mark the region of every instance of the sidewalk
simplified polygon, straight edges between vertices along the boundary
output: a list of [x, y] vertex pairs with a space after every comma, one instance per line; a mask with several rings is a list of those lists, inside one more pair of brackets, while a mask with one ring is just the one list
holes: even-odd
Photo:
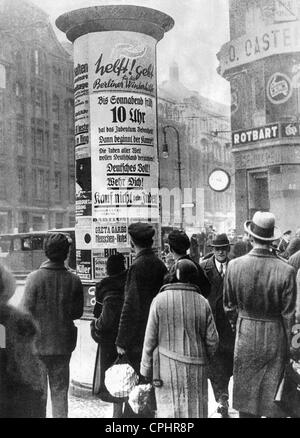
[[[97, 345], [90, 336], [90, 321], [80, 320], [75, 322], [78, 329], [78, 338], [76, 350], [73, 353], [70, 366], [70, 378], [71, 382], [69, 400], [69, 418], [112, 418], [112, 404], [103, 402], [92, 395], [92, 385], [95, 359], [96, 355]], [[220, 415], [216, 413], [217, 408], [217, 404], [214, 399], [213, 392], [209, 383], [209, 401], [208, 414], [209, 418], [220, 418]], [[237, 411], [231, 410], [230, 413], [231, 418], [238, 418]], [[230, 395], [232, 392], [232, 380], [230, 386]], [[230, 406], [232, 404], [230, 396]]]

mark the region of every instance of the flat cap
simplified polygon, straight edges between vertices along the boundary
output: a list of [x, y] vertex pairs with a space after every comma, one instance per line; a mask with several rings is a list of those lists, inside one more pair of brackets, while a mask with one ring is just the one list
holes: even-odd
[[129, 235], [135, 240], [138, 241], [145, 241], [149, 240], [153, 237], [155, 233], [154, 229], [150, 223], [145, 223], [139, 222], [137, 223], [133, 223], [129, 225], [128, 230]]
[[177, 249], [183, 251], [187, 251], [190, 247], [190, 242], [189, 238], [185, 232], [180, 230], [172, 230], [168, 236], [168, 241], [171, 247], [176, 250]]
[[62, 233], [52, 233], [48, 238], [45, 243], [45, 250], [46, 256], [50, 259], [57, 259], [65, 257], [65, 254], [68, 252], [70, 244], [70, 240], [68, 236]]

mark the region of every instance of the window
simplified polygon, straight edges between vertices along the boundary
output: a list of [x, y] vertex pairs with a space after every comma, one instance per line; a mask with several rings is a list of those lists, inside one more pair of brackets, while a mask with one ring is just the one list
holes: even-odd
[[63, 215], [64, 217], [63, 213], [56, 213], [56, 228], [58, 229], [63, 228]]
[[39, 159], [43, 158], [44, 152], [44, 134], [42, 130], [41, 129], [37, 129], [36, 133], [35, 152], [35, 157]]
[[74, 103], [72, 99], [66, 99], [65, 102], [65, 108], [67, 123], [67, 127], [69, 130], [71, 126], [72, 128], [74, 124], [73, 118], [74, 112]]
[[46, 118], [50, 117], [49, 116], [49, 101], [48, 94], [49, 93], [45, 92], [44, 97], [45, 106], [45, 110]]
[[4, 102], [5, 100], [3, 90], [2, 92], [0, 88], [0, 112], [3, 113], [4, 111]]
[[17, 122], [16, 129], [16, 136], [17, 154], [19, 156], [23, 156], [24, 154], [24, 125], [22, 120], [18, 120]]
[[15, 238], [13, 241], [13, 251], [20, 251], [22, 248], [22, 243], [21, 238]]
[[28, 232], [29, 226], [29, 216], [28, 212], [24, 211], [21, 214], [21, 218], [22, 222], [19, 222], [18, 229], [19, 227], [19, 232]]
[[75, 227], [76, 222], [74, 213], [73, 215], [70, 215], [69, 218], [69, 227], [73, 228], [74, 227]]
[[74, 165], [75, 161], [75, 155], [74, 142], [73, 138], [69, 138], [68, 143], [68, 160], [69, 164]]
[[43, 71], [42, 72], [43, 60], [43, 56], [41, 50], [37, 49], [33, 49], [31, 53], [31, 72], [35, 75], [37, 76], [42, 75]]
[[47, 188], [47, 175], [44, 169], [33, 169], [33, 184], [34, 182], [33, 189], [33, 195], [36, 200], [44, 200], [48, 199], [48, 195], [49, 195]]
[[21, 98], [23, 95], [23, 89], [22, 85], [18, 82], [16, 82], [15, 87], [15, 93], [17, 98]]
[[44, 238], [43, 236], [32, 236], [31, 242], [32, 246], [32, 250], [43, 250], [43, 246]]
[[18, 71], [21, 72], [23, 68], [23, 58], [21, 50], [20, 52], [19, 50], [16, 54], [15, 64]]
[[44, 199], [45, 195], [44, 190], [45, 181], [44, 179], [45, 175], [44, 174], [44, 170], [38, 169], [37, 172], [37, 199], [41, 199], [40, 200]]
[[61, 201], [61, 172], [55, 172], [54, 179], [54, 193], [55, 201]]
[[42, 117], [43, 109], [43, 91], [39, 89], [35, 90], [35, 111], [36, 117]]
[[75, 177], [74, 175], [70, 175], [69, 180], [69, 201], [72, 203], [76, 202], [75, 201]]
[[5, 172], [5, 168], [6, 167], [2, 166], [0, 168], [0, 199], [6, 199], [6, 192], [7, 182]]
[[4, 125], [3, 121], [0, 121], [0, 150], [3, 150], [4, 148]]
[[54, 95], [53, 97], [52, 104], [52, 108], [53, 116], [55, 120], [59, 120], [59, 100], [58, 96]]
[[58, 163], [59, 161], [59, 140], [58, 125], [54, 125], [53, 140], [53, 156], [54, 162]]
[[7, 77], [6, 71], [6, 67], [4, 65], [0, 64], [0, 89], [5, 89], [6, 87], [6, 78], [7, 80], [6, 75]]
[[18, 197], [20, 201], [24, 201], [26, 196], [26, 183], [25, 168], [23, 167], [19, 167], [18, 170]]
[[45, 154], [48, 159], [49, 159], [50, 151], [50, 144], [49, 131], [46, 131], [45, 134]]

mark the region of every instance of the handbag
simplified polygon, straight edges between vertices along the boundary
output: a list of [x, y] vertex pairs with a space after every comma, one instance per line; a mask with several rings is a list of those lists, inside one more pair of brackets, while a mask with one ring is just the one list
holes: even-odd
[[[297, 362], [290, 361], [286, 366], [281, 380], [278, 387], [274, 400], [287, 415], [296, 418], [300, 418], [300, 366]], [[297, 368], [299, 372], [298, 374]]]
[[131, 391], [137, 384], [139, 380], [139, 376], [130, 363], [126, 355], [118, 356], [118, 357], [112, 366], [106, 370], [105, 375], [105, 385], [107, 389], [112, 396], [120, 399], [127, 400]]

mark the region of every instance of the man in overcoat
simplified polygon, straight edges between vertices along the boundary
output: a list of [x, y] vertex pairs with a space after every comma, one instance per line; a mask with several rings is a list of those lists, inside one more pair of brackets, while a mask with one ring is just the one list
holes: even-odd
[[[131, 240], [131, 245], [135, 252], [136, 256], [134, 261], [128, 271], [125, 287], [125, 291], [124, 302], [121, 315], [116, 343], [118, 355], [122, 355], [126, 354], [137, 372], [139, 372], [145, 333], [151, 302], [157, 294], [162, 286], [164, 277], [167, 272], [165, 264], [157, 257], [152, 248], [155, 231], [150, 223], [139, 223], [130, 223], [128, 230]], [[130, 413], [127, 405], [125, 408], [125, 415], [135, 416]]]
[[31, 313], [39, 328], [39, 335], [37, 339], [37, 353], [43, 365], [44, 385], [44, 407], [46, 411], [47, 391], [47, 377], [48, 375], [52, 402], [52, 412], [54, 418], [66, 418], [68, 414], [69, 363], [77, 341], [77, 329], [72, 321], [78, 319], [83, 315], [83, 288], [80, 278], [65, 267], [64, 262], [68, 257], [70, 242], [69, 237], [62, 233], [55, 233], [50, 235], [45, 244], [45, 254], [49, 259], [41, 265], [39, 269], [33, 272], [27, 277], [22, 303], [23, 307]]
[[210, 293], [207, 298], [213, 313], [219, 337], [219, 346], [217, 351], [211, 360], [209, 366], [209, 376], [214, 392], [215, 398], [219, 405], [218, 411], [224, 418], [228, 417], [229, 382], [233, 372], [233, 356], [235, 336], [223, 307], [223, 283], [229, 260], [228, 255], [230, 251], [230, 243], [226, 234], [218, 234], [211, 244], [214, 253], [212, 257], [203, 261], [200, 265], [210, 283], [211, 289]]
[[236, 332], [236, 338], [234, 354], [233, 387], [233, 406], [239, 413], [241, 418], [274, 417], [282, 417], [286, 415], [274, 401], [275, 396], [290, 354], [291, 333], [295, 318], [296, 289], [294, 268], [271, 253], [270, 246], [272, 242], [278, 239], [280, 233], [275, 224], [275, 218], [273, 214], [268, 212], [256, 212], [252, 220], [245, 222], [244, 227], [251, 237], [253, 248], [251, 252], [244, 256], [230, 261], [225, 277], [224, 294], [224, 307]]

